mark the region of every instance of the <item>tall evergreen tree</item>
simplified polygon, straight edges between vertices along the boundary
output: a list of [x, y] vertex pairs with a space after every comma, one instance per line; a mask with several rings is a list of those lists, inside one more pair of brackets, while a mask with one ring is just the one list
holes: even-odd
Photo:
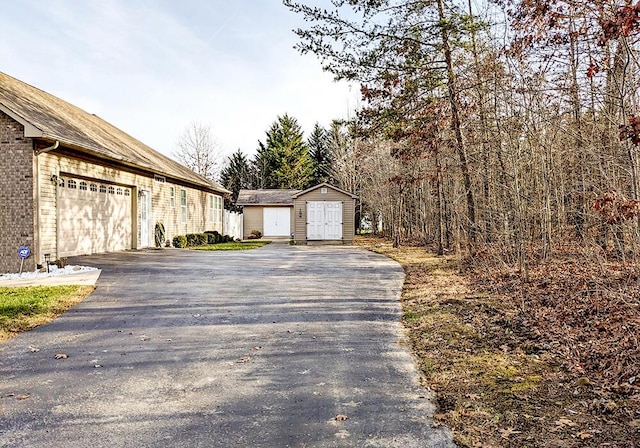
[[313, 167], [309, 153], [309, 149], [304, 140], [302, 131], [296, 119], [286, 114], [278, 117], [267, 132], [266, 144], [259, 142], [260, 146], [254, 162], [257, 168], [260, 188], [304, 189], [312, 183]]
[[328, 132], [316, 122], [312, 132], [308, 140], [309, 152], [313, 167], [313, 183], [317, 184], [328, 181], [330, 180], [331, 160], [328, 142]]
[[236, 203], [240, 189], [244, 189], [251, 188], [252, 184], [251, 168], [249, 162], [246, 157], [239, 148], [236, 152], [227, 158], [226, 164], [221, 173], [221, 182], [224, 187], [232, 191], [231, 202], [232, 206]]

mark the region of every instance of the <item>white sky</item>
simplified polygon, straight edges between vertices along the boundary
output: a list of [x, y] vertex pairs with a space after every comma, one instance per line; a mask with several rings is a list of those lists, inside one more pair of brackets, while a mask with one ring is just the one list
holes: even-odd
[[[265, 132], [278, 116], [286, 113], [297, 118], [307, 136], [316, 120], [326, 127], [333, 118], [347, 118], [357, 101], [359, 86], [333, 83], [331, 75], [322, 71], [319, 61], [312, 55], [301, 56], [293, 47], [298, 39], [291, 30], [305, 23], [277, 0], [1, 0], [0, 15], [0, 71], [26, 82], [99, 116], [160, 152], [172, 156], [178, 136], [194, 121], [211, 124], [214, 136], [227, 155], [239, 148], [253, 156], [259, 140], [265, 141]], [[315, 0], [316, 4], [331, 6], [329, 0]]]

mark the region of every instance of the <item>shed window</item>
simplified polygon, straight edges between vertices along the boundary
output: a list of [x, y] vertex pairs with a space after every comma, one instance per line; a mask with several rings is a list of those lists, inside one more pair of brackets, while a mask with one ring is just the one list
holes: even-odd
[[99, 189], [100, 193], [106, 193], [107, 190], [105, 185], [100, 185]]
[[180, 199], [181, 203], [181, 222], [184, 224], [188, 223], [187, 222], [187, 192], [185, 189], [181, 189], [181, 195]]
[[75, 180], [72, 179], [68, 181], [68, 188], [72, 189], [76, 189], [77, 188], [77, 184]]
[[87, 189], [87, 183], [83, 181], [82, 180], [79, 184], [79, 189], [82, 190], [86, 191]]
[[97, 185], [93, 183], [92, 182], [89, 186], [90, 191], [93, 192], [97, 192]]

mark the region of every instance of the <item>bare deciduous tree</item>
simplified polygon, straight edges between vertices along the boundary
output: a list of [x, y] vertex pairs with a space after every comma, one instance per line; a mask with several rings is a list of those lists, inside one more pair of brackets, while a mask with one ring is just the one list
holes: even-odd
[[180, 162], [197, 173], [213, 181], [218, 180], [224, 159], [220, 145], [215, 139], [210, 125], [199, 122], [193, 122], [187, 126], [176, 142], [177, 149], [174, 153], [174, 157]]

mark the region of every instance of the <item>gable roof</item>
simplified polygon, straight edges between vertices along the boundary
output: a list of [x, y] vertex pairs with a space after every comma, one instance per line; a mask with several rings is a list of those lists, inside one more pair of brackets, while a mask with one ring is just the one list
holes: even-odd
[[323, 187], [332, 189], [336, 191], [344, 194], [349, 196], [354, 199], [358, 199], [358, 196], [351, 193], [347, 191], [334, 186], [326, 182], [319, 184], [297, 193], [293, 194], [292, 199], [296, 199], [300, 196]]
[[300, 190], [282, 189], [262, 189], [258, 190], [240, 190], [236, 204], [244, 206], [261, 205], [293, 205], [293, 195], [301, 191]]
[[168, 157], [163, 155], [95, 115], [87, 112], [65, 101], [10, 76], [0, 72], [0, 109], [25, 127], [25, 137], [39, 138], [50, 141], [58, 141], [62, 145], [87, 154], [169, 177], [217, 192], [228, 193], [227, 190]]

